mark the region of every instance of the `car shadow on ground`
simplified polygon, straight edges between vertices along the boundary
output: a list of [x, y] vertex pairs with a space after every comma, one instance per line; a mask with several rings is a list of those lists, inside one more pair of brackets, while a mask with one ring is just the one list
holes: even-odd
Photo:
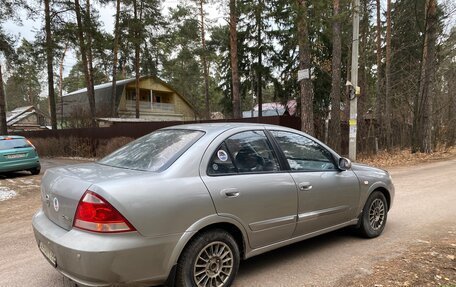
[[[345, 241], [357, 240], [361, 241], [366, 240], [359, 236], [353, 227], [348, 227], [338, 230], [305, 240], [286, 246], [276, 249], [254, 257], [241, 261], [237, 277], [242, 280], [242, 277], [247, 277], [256, 273], [261, 273], [263, 270], [272, 268], [278, 261], [282, 262], [287, 261], [292, 262], [292, 261], [302, 257], [309, 256], [314, 252], [319, 252], [318, 250], [330, 248], [334, 245], [338, 245]], [[236, 284], [236, 279], [232, 286], [242, 286]], [[153, 287], [165, 287], [163, 284], [158, 286], [150, 286]]]
[[316, 252], [320, 252], [325, 249], [330, 249], [332, 246], [343, 245], [343, 242], [355, 240], [363, 241], [364, 239], [361, 238], [353, 227], [347, 227], [342, 229], [308, 239], [283, 247], [262, 254], [248, 259], [241, 262], [238, 275], [239, 278], [260, 272], [264, 269], [269, 269], [279, 261], [283, 263], [287, 261], [292, 262], [301, 258], [311, 255]]
[[0, 173], [0, 180], [5, 179], [12, 179], [26, 177], [32, 177], [31, 173], [27, 171], [16, 171], [18, 172], [14, 172]]

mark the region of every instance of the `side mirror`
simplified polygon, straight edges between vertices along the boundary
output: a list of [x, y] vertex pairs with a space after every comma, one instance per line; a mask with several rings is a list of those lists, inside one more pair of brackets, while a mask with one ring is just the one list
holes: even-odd
[[352, 165], [350, 160], [346, 158], [342, 157], [339, 160], [339, 165], [338, 163], [339, 169], [340, 169], [344, 171], [350, 169]]

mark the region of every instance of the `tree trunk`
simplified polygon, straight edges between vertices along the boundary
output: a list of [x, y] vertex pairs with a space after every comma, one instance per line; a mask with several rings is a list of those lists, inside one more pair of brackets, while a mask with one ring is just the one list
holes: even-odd
[[380, 0], [376, 0], [376, 12], [377, 16], [376, 35], [376, 61], [377, 69], [376, 74], [377, 78], [376, 85], [376, 109], [377, 131], [378, 131], [377, 136], [378, 140], [382, 138], [383, 116], [383, 96], [381, 93], [381, 85], [382, 81], [381, 72], [381, 66], [382, 52], [381, 43], [382, 39], [381, 28], [382, 30], [381, 23], [381, 11]]
[[230, 53], [231, 65], [232, 87], [232, 95], [233, 113], [233, 117], [236, 119], [241, 118], [240, 93], [240, 84], [238, 66], [237, 29], [237, 21], [236, 0], [230, 0]]
[[335, 150], [336, 152], [340, 152], [341, 148], [340, 114], [340, 94], [341, 68], [341, 25], [339, 17], [340, 5], [339, 0], [333, 0], [333, 13], [332, 34], [333, 41], [332, 58], [332, 75], [331, 98], [331, 119], [329, 123], [329, 133], [328, 142], [329, 146]]
[[204, 81], [205, 103], [205, 117], [208, 121], [210, 119], [210, 115], [209, 94], [209, 74], [206, 53], [205, 26], [204, 18], [203, 1], [205, 0], [200, 0], [200, 10], [201, 26], [201, 30], [202, 52], [202, 57], [203, 71]]
[[361, 17], [360, 30], [359, 63], [359, 75], [358, 86], [360, 87], [361, 93], [358, 98], [357, 105], [358, 105], [357, 110], [358, 115], [357, 126], [357, 148], [358, 152], [367, 151], [368, 143], [368, 128], [367, 123], [364, 117], [366, 115], [369, 103], [370, 103], [369, 97], [367, 80], [368, 78], [366, 68], [367, 58], [366, 47], [368, 43], [369, 23], [369, 12], [368, 5], [367, 1], [361, 1], [361, 8], [360, 13]]
[[311, 135], [314, 135], [313, 103], [314, 94], [313, 91], [313, 85], [311, 79], [310, 71], [311, 65], [310, 44], [307, 19], [308, 18], [307, 7], [307, 0], [297, 0], [298, 7], [297, 24], [299, 51], [299, 70], [309, 70], [309, 79], [302, 79], [299, 84], [300, 86], [301, 110], [301, 130]]
[[90, 72], [88, 64], [86, 44], [84, 38], [84, 32], [82, 20], [79, 0], [75, 0], [75, 7], [78, 29], [78, 37], [81, 55], [81, 58], [83, 66], [84, 73], [87, 89], [87, 94], [88, 98], [91, 117], [91, 125], [96, 128], [96, 120], [95, 99], [93, 91], [93, 86], [93, 82], [91, 82]]
[[447, 142], [446, 147], [453, 147], [456, 143], [456, 111], [456, 68], [452, 68], [448, 73], [449, 74], [447, 78], [448, 84], [448, 96], [449, 100], [448, 113], [448, 127]]
[[385, 110], [384, 125], [385, 145], [388, 150], [391, 149], [392, 145], [391, 138], [392, 134], [391, 125], [392, 116], [391, 109], [391, 83], [390, 79], [391, 67], [391, 0], [387, 0], [387, 19], [386, 42], [386, 52], [385, 75]]
[[140, 42], [139, 34], [140, 36], [139, 29], [138, 12], [137, 1], [135, 0], [134, 3], [134, 19], [135, 27], [134, 25], [135, 45], [134, 43], [135, 49], [135, 116], [136, 118], [140, 118], [139, 102], [140, 98], [140, 90], [139, 86], [140, 70], [139, 68], [140, 64]]
[[5, 94], [3, 84], [2, 67], [0, 64], [0, 132], [2, 135], [6, 135], [8, 134], [7, 130], [6, 113]]
[[432, 153], [432, 147], [432, 91], [434, 72], [434, 65], [435, 55], [437, 16], [436, 10], [437, 6], [436, 0], [426, 0], [426, 26], [423, 50], [422, 55], [422, 60], [418, 95], [415, 99], [414, 114], [414, 120], [412, 140], [412, 152], [417, 152]]
[[46, 57], [47, 61], [48, 83], [48, 91], [49, 107], [51, 119], [51, 126], [53, 130], [57, 129], [56, 109], [54, 89], [54, 85], [53, 62], [53, 47], [51, 29], [50, 9], [49, 0], [44, 0], [45, 10], [45, 23], [46, 45]]
[[120, 0], [116, 0], [116, 13], [115, 20], [114, 39], [113, 56], [112, 75], [112, 82], [111, 105], [111, 117], [117, 117], [116, 98], [116, 88], [117, 68], [118, 58], [119, 38], [120, 34], [119, 30], [120, 10]]
[[59, 64], [59, 91], [60, 107], [61, 109], [60, 114], [61, 118], [60, 120], [62, 126], [64, 114], [63, 93], [63, 68], [65, 56], [68, 48], [68, 42], [66, 42], [65, 45], [65, 47], [61, 58]]
[[96, 122], [95, 117], [97, 116], [96, 109], [95, 95], [94, 86], [94, 73], [93, 64], [92, 41], [92, 34], [93, 30], [91, 21], [90, 0], [86, 0], [86, 14], [85, 21], [87, 37], [87, 57], [89, 76], [89, 82], [88, 91], [90, 88], [90, 93], [88, 94], [92, 95], [93, 101], [88, 103], [93, 104], [93, 107], [91, 107], [95, 116], [92, 121], [93, 126], [96, 126]]
[[257, 79], [256, 94], [258, 106], [258, 117], [262, 117], [262, 106], [263, 102], [262, 91], [263, 84], [262, 83], [262, 31], [262, 18], [261, 16], [263, 7], [262, 2], [262, 0], [260, 0], [257, 6], [256, 17], [257, 26], [258, 30], [257, 37], [257, 58], [258, 62], [256, 74], [257, 75]]

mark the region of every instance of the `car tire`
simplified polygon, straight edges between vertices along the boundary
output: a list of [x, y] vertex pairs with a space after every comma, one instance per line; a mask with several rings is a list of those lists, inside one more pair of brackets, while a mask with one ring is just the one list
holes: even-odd
[[240, 260], [240, 254], [238, 245], [232, 235], [224, 230], [216, 229], [204, 232], [198, 235], [186, 246], [178, 261], [176, 275], [175, 286], [182, 287], [193, 287], [208, 286], [227, 287], [231, 285], [237, 273]]
[[40, 168], [34, 168], [29, 170], [32, 175], [38, 175], [40, 172]]
[[370, 238], [375, 238], [381, 234], [386, 224], [387, 218], [388, 208], [386, 199], [383, 193], [379, 191], [375, 191], [371, 193], [366, 202], [360, 219], [360, 225], [358, 230], [363, 237]]

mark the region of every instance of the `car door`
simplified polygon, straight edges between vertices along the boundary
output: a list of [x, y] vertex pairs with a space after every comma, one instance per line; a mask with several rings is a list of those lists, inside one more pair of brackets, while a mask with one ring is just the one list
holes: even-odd
[[298, 191], [298, 221], [294, 236], [307, 234], [344, 223], [350, 220], [355, 216], [356, 211], [355, 207], [359, 200], [359, 183], [357, 178], [352, 170], [341, 171], [335, 164], [333, 155], [324, 147], [312, 139], [301, 134], [285, 131], [271, 131], [272, 135], [285, 156], [290, 169], [290, 173], [296, 183]]
[[222, 142], [214, 143], [212, 149], [208, 148], [208, 160], [202, 162], [206, 169], [202, 173], [202, 178], [212, 197], [217, 213], [222, 216], [227, 216], [238, 220], [247, 230], [250, 246], [256, 248], [291, 238], [296, 225], [297, 215], [297, 193], [296, 186], [291, 175], [280, 166], [276, 153], [263, 130], [253, 130], [236, 133], [227, 137]]

